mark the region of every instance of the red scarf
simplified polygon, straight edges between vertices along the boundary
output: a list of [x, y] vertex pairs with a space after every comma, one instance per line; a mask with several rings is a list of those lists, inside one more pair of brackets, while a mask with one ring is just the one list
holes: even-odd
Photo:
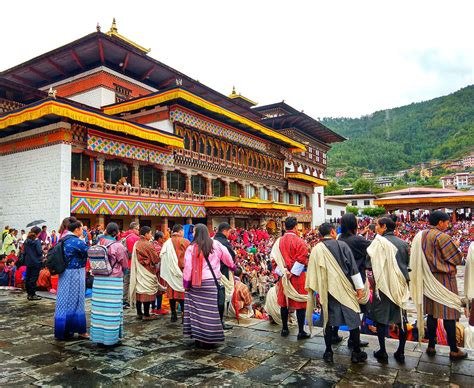
[[204, 257], [202, 252], [198, 252], [199, 249], [197, 244], [194, 244], [193, 248], [192, 263], [192, 279], [191, 279], [193, 288], [194, 287], [201, 287], [202, 279], [202, 273], [203, 263]]

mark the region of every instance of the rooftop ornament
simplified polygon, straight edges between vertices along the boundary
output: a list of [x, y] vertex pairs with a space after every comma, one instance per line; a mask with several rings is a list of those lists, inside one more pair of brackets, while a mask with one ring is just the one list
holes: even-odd
[[[122, 35], [118, 33], [117, 25], [115, 17], [114, 16], [113, 21], [110, 30], [105, 34], [112, 37], [115, 37], [122, 40], [146, 54], [148, 54], [151, 50], [152, 49], [147, 49], [140, 45], [130, 40]], [[100, 31], [100, 27], [98, 24], [98, 31]]]

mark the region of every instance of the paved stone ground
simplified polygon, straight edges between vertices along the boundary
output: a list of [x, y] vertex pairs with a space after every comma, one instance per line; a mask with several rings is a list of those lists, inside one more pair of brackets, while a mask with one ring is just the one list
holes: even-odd
[[[398, 386], [418, 386], [465, 387], [474, 386], [474, 353], [470, 352], [469, 359], [454, 364], [449, 360], [447, 347], [438, 347], [438, 356], [429, 359], [423, 352], [426, 346], [410, 342], [406, 345], [406, 364], [397, 364], [392, 357], [386, 365], [379, 364], [371, 355], [376, 346], [376, 337], [365, 337], [370, 343], [368, 363], [353, 365], [345, 341], [335, 348], [334, 364], [328, 366], [322, 359], [324, 347], [320, 328], [312, 339], [303, 342], [297, 341], [294, 335], [284, 339], [279, 336], [279, 327], [263, 321], [248, 320], [243, 323], [246, 327], [237, 327], [227, 332], [225, 344], [214, 350], [197, 350], [190, 341], [183, 338], [180, 324], [171, 324], [168, 316], [152, 322], [135, 321], [133, 311], [127, 310], [125, 326], [127, 337], [122, 346], [109, 350], [98, 348], [89, 341], [79, 340], [65, 342], [54, 341], [53, 334], [54, 301], [27, 302], [24, 294], [0, 290], [0, 386], [24, 386], [28, 385], [85, 387], [100, 386], [151, 386], [182, 387], [194, 385], [203, 386], [223, 386], [256, 387], [269, 385], [278, 386]], [[387, 348], [391, 353], [395, 350], [396, 343], [389, 340]]]

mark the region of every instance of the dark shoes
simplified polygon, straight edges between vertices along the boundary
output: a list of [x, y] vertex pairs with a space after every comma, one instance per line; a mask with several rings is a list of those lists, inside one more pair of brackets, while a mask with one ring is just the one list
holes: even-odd
[[436, 349], [434, 348], [428, 347], [426, 350], [426, 354], [431, 357], [435, 356], [436, 354]]
[[[362, 341], [361, 339], [359, 347], [360, 345], [361, 349], [362, 347], [366, 347], [370, 344], [369, 343], [368, 341]], [[348, 346], [351, 350], [353, 347], [353, 343], [349, 338], [348, 342]]]
[[388, 354], [385, 352], [381, 350], [377, 350], [379, 351], [374, 351], [373, 356], [379, 361], [383, 362], [387, 362], [388, 360]]
[[297, 340], [303, 340], [308, 339], [312, 336], [311, 335], [303, 331], [303, 332], [298, 334], [297, 336]]
[[326, 351], [323, 356], [324, 361], [328, 363], [333, 363], [333, 352], [328, 352]]
[[288, 337], [289, 333], [289, 330], [287, 329], [282, 329], [281, 332], [281, 336], [284, 337]]
[[464, 359], [466, 358], [468, 354], [467, 353], [462, 351], [459, 348], [457, 352], [450, 352], [449, 355], [450, 359], [453, 360], [459, 360]]
[[343, 337], [341, 336], [333, 336], [331, 339], [331, 343], [333, 344], [337, 344], [343, 341]]
[[232, 330], [233, 328], [234, 327], [225, 323], [222, 324], [223, 330]]
[[405, 361], [405, 357], [403, 353], [397, 351], [397, 352], [394, 353], [394, 356], [395, 360], [401, 363], [404, 363]]
[[367, 360], [367, 353], [363, 351], [357, 352], [352, 351], [351, 359], [352, 363], [356, 363], [363, 362]]
[[172, 312], [171, 315], [171, 322], [177, 322], [177, 314], [176, 312]]
[[36, 295], [31, 295], [33, 296], [29, 296], [26, 298], [30, 301], [37, 301], [42, 299], [41, 297]]

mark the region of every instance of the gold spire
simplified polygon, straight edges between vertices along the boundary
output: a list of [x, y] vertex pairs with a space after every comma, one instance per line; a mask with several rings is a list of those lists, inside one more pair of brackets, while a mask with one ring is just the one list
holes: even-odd
[[234, 85], [232, 91], [231, 95], [236, 95], [236, 90]]
[[130, 45], [145, 53], [145, 54], [149, 53], [152, 49], [147, 49], [140, 45], [130, 40], [122, 35], [118, 33], [117, 25], [115, 17], [114, 16], [113, 21], [110, 30], [106, 33], [108, 36], [112, 36], [120, 39], [124, 41]]

